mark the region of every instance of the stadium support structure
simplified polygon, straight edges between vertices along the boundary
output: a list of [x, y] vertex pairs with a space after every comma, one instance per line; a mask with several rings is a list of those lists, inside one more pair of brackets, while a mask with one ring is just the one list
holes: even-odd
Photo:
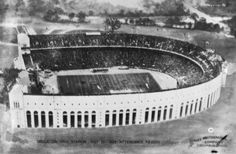
[[[187, 87], [149, 93], [122, 94], [106, 95], [94, 95], [82, 96], [72, 95], [36, 94], [28, 93], [25, 86], [20, 84], [15, 84], [9, 93], [10, 105], [11, 121], [13, 129], [18, 128], [26, 128], [30, 129], [34, 128], [43, 128], [47, 129], [52, 128], [96, 128], [122, 126], [148, 124], [185, 118], [204, 111], [210, 108], [218, 101], [221, 92], [221, 88], [225, 85], [227, 73], [227, 67], [226, 62], [221, 62], [218, 67], [220, 71], [211, 79], [198, 84]], [[25, 70], [26, 68], [22, 55], [26, 53], [30, 54], [31, 47], [29, 37], [24, 34], [18, 36], [19, 46], [19, 54], [18, 63], [14, 63], [16, 67]]]

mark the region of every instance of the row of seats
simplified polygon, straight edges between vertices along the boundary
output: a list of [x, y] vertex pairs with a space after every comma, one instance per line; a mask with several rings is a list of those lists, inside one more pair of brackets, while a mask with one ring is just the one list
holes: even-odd
[[180, 81], [180, 86], [184, 87], [197, 84], [205, 80], [206, 80], [200, 67], [188, 59], [182, 57], [177, 55], [168, 53], [164, 53], [160, 51], [143, 49], [129, 48], [100, 47], [94, 48], [68, 48], [64, 49], [42, 50], [35, 50], [31, 51], [31, 57], [33, 62], [39, 66], [37, 67], [43, 70], [48, 69], [55, 71], [64, 70], [80, 69], [101, 68], [107, 68], [115, 66], [126, 66], [134, 68], [136, 67], [141, 68], [149, 68], [161, 72], [168, 74], [173, 77]]
[[74, 34], [52, 35], [30, 35], [30, 49], [53, 48], [70, 47], [93, 46], [111, 46], [130, 47], [134, 47], [153, 48], [161, 50], [165, 50], [175, 52], [186, 56], [198, 62], [203, 68], [206, 74], [209, 78], [213, 78], [214, 76], [218, 74], [218, 69], [210, 63], [208, 62], [208, 58], [205, 50], [200, 47], [194, 45], [189, 43], [177, 40], [155, 36], [151, 36], [134, 34], [114, 33], [112, 34], [108, 33], [103, 32], [99, 35], [86, 35], [86, 33]]

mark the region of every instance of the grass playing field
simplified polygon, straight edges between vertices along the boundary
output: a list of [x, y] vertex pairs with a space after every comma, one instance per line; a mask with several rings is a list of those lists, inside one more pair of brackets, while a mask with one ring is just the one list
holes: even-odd
[[58, 83], [60, 90], [61, 94], [78, 95], [90, 95], [107, 94], [128, 93], [129, 93], [152, 92], [161, 90], [160, 87], [153, 77], [148, 73], [130, 73], [126, 74], [103, 74], [85, 75], [63, 76], [58, 76]]

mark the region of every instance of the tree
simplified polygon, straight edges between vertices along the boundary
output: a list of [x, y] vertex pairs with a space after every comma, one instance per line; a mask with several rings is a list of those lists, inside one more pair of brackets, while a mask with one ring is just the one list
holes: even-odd
[[5, 87], [6, 86], [12, 82], [14, 82], [18, 76], [18, 75], [21, 70], [20, 70], [13, 68], [11, 68], [7, 69], [9, 68], [5, 69], [3, 73], [3, 78], [5, 83]]
[[208, 0], [206, 1], [208, 4], [215, 5], [222, 5], [226, 3], [226, 0]]
[[141, 1], [143, 8], [144, 8], [146, 12], [150, 12], [150, 9], [152, 12], [152, 8], [155, 4], [159, 4], [160, 3], [156, 3], [152, 0], [143, 0]]
[[91, 10], [89, 10], [88, 14], [89, 16], [93, 16], [94, 14], [95, 13]]
[[124, 9], [123, 9], [119, 10], [120, 11], [116, 14], [120, 17], [124, 17], [125, 16], [125, 12]]
[[106, 18], [105, 23], [105, 24], [109, 31], [113, 32], [121, 27], [121, 22], [116, 18], [108, 17], [110, 18]]
[[193, 13], [189, 16], [196, 22], [199, 18], [198, 14], [194, 13]]
[[60, 4], [59, 0], [51, 0], [53, 4], [58, 5]]
[[182, 16], [187, 14], [187, 12], [186, 12], [182, 1], [180, 0], [165, 0], [160, 2], [160, 1], [157, 2], [153, 0], [143, 0], [142, 2], [143, 6], [146, 11], [147, 12], [152, 13], [153, 11], [154, 15], [158, 15], [175, 16]]
[[202, 19], [201, 17], [199, 21], [195, 23], [195, 29], [203, 30], [207, 30], [209, 27], [207, 24], [206, 19], [202, 17]]
[[233, 16], [231, 20], [228, 22], [229, 26], [231, 29], [231, 34], [235, 36], [236, 38], [236, 16]]
[[22, 0], [17, 0], [16, 5], [15, 3], [15, 8], [16, 14], [18, 11], [22, 11], [25, 7], [25, 2]]
[[59, 15], [60, 14], [64, 14], [65, 13], [63, 9], [59, 7], [55, 7], [54, 10], [55, 13]]
[[71, 12], [73, 13], [69, 13], [68, 17], [69, 17], [71, 21], [75, 16], [75, 13]]
[[78, 21], [81, 22], [85, 22], [86, 14], [84, 12], [80, 11], [76, 16], [78, 17]]
[[56, 11], [54, 10], [48, 10], [44, 16], [44, 19], [47, 21], [58, 21], [59, 17]]
[[169, 25], [180, 24], [180, 18], [177, 16], [173, 17], [171, 17], [166, 20], [166, 24]]
[[45, 2], [42, 0], [29, 0], [28, 3], [28, 13], [30, 16], [34, 16], [39, 13], [43, 13], [45, 10]]
[[5, 2], [4, 0], [0, 0], [0, 22], [4, 17], [6, 12], [9, 7]]
[[218, 33], [222, 30], [221, 29], [219, 25], [220, 24], [214, 24], [214, 31]]

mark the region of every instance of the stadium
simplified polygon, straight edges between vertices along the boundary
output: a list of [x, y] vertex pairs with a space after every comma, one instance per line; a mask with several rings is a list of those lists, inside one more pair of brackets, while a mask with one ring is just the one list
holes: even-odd
[[155, 36], [123, 33], [95, 32], [80, 32], [82, 33], [37, 35], [18, 34], [18, 57], [14, 61], [14, 66], [24, 72], [12, 87], [9, 93], [11, 120], [12, 128], [95, 128], [136, 125], [156, 123], [188, 117], [208, 109], [217, 102], [220, 96], [221, 88], [225, 85], [227, 72], [226, 62], [221, 56], [216, 54], [211, 50], [207, 50], [195, 45], [183, 41]]

